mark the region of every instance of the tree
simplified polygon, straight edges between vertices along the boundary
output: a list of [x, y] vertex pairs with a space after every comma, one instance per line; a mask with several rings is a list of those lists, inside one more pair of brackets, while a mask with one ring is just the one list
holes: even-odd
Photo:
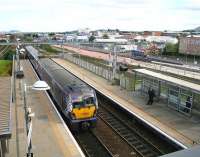
[[38, 34], [33, 34], [33, 38], [39, 38]]
[[177, 44], [167, 43], [164, 50], [164, 54], [167, 55], [178, 55], [178, 42]]
[[115, 29], [117, 30], [115, 31], [119, 33], [121, 31], [119, 29]]
[[11, 42], [12, 41], [15, 41], [16, 40], [16, 36], [12, 34], [11, 34], [9, 38]]
[[93, 36], [93, 35], [89, 37], [89, 42], [92, 42], [96, 39], [95, 36]]
[[52, 33], [47, 34], [50, 36], [50, 37], [55, 35], [55, 33], [52, 32]]
[[103, 34], [103, 39], [109, 39], [109, 36], [107, 34]]

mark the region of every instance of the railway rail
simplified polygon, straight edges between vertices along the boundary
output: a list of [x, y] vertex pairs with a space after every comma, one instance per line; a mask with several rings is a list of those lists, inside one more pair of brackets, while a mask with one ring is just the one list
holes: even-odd
[[96, 128], [91, 131], [83, 132], [84, 133], [75, 134], [75, 136], [82, 149], [88, 157], [94, 157], [92, 156], [98, 157], [111, 156], [109, 157], [116, 156], [120, 156], [145, 157], [157, 157], [169, 153], [176, 151], [179, 148], [176, 148], [159, 137], [154, 135], [148, 128], [140, 127], [142, 125], [131, 119], [127, 120], [126, 113], [123, 113], [123, 111], [115, 108], [114, 106], [112, 109], [112, 104], [108, 101], [106, 101], [106, 97], [98, 95], [99, 106], [98, 115], [98, 122]]
[[75, 135], [77, 140], [81, 147], [87, 157], [113, 157], [113, 155], [111, 153], [103, 143], [95, 134], [93, 131], [89, 131], [87, 132], [79, 133], [76, 135]]
[[181, 149], [180, 147], [175, 145], [160, 135], [159, 135], [155, 132], [140, 122], [132, 116], [127, 114], [127, 111], [125, 111], [118, 106], [118, 105], [113, 103], [112, 101], [107, 99], [106, 97], [98, 94], [99, 107], [98, 116], [109, 126], [125, 141], [135, 150], [135, 153], [142, 157], [154, 157], [162, 155], [176, 151]]
[[165, 154], [161, 151], [149, 141], [143, 137], [135, 130], [125, 122], [105, 108], [105, 107], [100, 106], [102, 107], [99, 110], [99, 117], [117, 133], [122, 138], [131, 146], [140, 157], [154, 157], [162, 155], [163, 154]]

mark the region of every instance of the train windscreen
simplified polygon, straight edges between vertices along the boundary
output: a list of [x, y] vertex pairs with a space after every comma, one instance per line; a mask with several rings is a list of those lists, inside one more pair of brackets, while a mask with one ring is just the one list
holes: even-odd
[[84, 107], [94, 106], [95, 104], [94, 98], [93, 97], [89, 97], [83, 100], [84, 101], [79, 101], [73, 102], [73, 108], [77, 108]]

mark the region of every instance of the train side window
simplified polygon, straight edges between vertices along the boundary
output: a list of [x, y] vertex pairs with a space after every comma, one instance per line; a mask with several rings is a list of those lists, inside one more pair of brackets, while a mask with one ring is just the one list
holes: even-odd
[[67, 94], [65, 98], [65, 103], [68, 104], [69, 104], [69, 96]]

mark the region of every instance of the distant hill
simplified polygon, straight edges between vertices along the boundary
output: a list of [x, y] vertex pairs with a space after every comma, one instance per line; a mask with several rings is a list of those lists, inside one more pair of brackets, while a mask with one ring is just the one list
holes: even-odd
[[200, 26], [194, 29], [195, 31], [200, 32]]
[[200, 32], [200, 26], [194, 29], [191, 29], [183, 30], [183, 32]]
[[20, 33], [22, 31], [16, 30], [10, 30], [9, 33]]

